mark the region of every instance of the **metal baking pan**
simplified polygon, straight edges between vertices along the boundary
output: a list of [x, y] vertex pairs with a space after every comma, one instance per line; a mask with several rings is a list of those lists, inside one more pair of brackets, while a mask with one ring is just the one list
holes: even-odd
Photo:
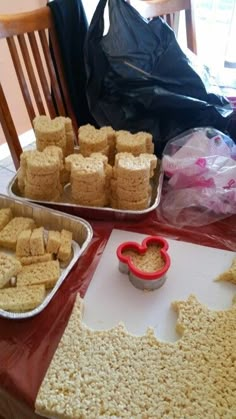
[[8, 186], [8, 194], [12, 197], [16, 198], [25, 202], [32, 202], [74, 215], [86, 218], [98, 220], [103, 220], [107, 221], [112, 220], [126, 221], [131, 220], [138, 220], [146, 217], [147, 214], [156, 209], [159, 204], [161, 196], [164, 173], [161, 167], [158, 167], [155, 171], [152, 181], [152, 193], [150, 206], [144, 210], [121, 210], [108, 207], [100, 207], [82, 206], [71, 202], [70, 195], [70, 185], [66, 186], [62, 195], [60, 201], [56, 202], [32, 200], [28, 198], [23, 197], [19, 191], [18, 184], [17, 174], [13, 177]]
[[[15, 313], [6, 311], [0, 309], [0, 316], [5, 318], [14, 319], [23, 319], [30, 318], [40, 313], [49, 303], [63, 282], [74, 265], [79, 259], [88, 246], [92, 238], [93, 234], [92, 228], [88, 222], [80, 218], [69, 215], [31, 203], [25, 201], [19, 200], [0, 194], [0, 208], [11, 208], [14, 216], [24, 216], [33, 218], [38, 225], [44, 226], [45, 230], [62, 230], [63, 228], [73, 232], [73, 241], [72, 245], [73, 249], [73, 256], [67, 267], [61, 270], [61, 274], [56, 284], [53, 289], [49, 291], [44, 300], [36, 309], [22, 313]], [[0, 250], [4, 250], [2, 247]]]

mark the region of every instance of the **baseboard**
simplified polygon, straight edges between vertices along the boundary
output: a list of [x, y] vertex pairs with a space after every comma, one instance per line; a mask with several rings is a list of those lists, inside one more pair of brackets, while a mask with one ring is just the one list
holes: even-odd
[[[32, 129], [18, 136], [21, 144], [21, 147], [24, 148], [35, 141], [35, 137], [33, 129]], [[7, 143], [3, 143], [5, 144], [0, 145], [0, 160], [2, 160], [10, 156], [10, 151], [8, 146]]]

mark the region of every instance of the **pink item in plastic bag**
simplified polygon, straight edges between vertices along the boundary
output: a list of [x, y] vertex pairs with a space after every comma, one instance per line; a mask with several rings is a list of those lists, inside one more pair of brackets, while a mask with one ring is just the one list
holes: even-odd
[[163, 155], [162, 163], [165, 174], [169, 179], [165, 185], [166, 193], [163, 194], [163, 198], [161, 204], [161, 210], [163, 217], [173, 224], [184, 225], [193, 225], [197, 226], [208, 224], [217, 220], [236, 213], [236, 173], [235, 146], [232, 140], [222, 133], [212, 128], [199, 128], [187, 132], [169, 142], [166, 146]]
[[217, 156], [231, 157], [231, 150], [225, 142], [222, 135], [217, 134], [211, 138], [206, 138], [205, 129], [199, 128], [199, 131], [191, 130], [186, 135], [186, 139], [184, 135], [168, 142], [164, 150], [162, 163], [165, 172], [170, 176], [171, 176], [177, 171], [189, 166], [189, 165], [196, 164], [201, 167], [205, 168], [205, 157], [213, 156]]

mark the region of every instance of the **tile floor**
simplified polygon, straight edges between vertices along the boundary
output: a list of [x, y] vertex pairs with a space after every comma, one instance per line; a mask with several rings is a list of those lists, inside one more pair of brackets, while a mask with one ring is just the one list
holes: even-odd
[[[0, 193], [3, 194], [8, 195], [8, 191], [7, 191], [9, 183], [14, 176], [16, 172], [16, 170], [12, 159], [11, 156], [10, 156], [3, 159], [2, 160], [0, 156]], [[29, 150], [35, 147], [35, 143], [33, 143], [24, 148], [24, 151]]]

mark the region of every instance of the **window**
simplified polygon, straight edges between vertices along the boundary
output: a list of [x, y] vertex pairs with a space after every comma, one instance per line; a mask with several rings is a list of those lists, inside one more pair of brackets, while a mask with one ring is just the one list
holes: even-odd
[[198, 54], [202, 61], [210, 67], [211, 71], [216, 77], [219, 85], [234, 88], [236, 89], [236, 48], [235, 44], [236, 34], [236, 0], [195, 0], [195, 11], [196, 27], [198, 50]]

